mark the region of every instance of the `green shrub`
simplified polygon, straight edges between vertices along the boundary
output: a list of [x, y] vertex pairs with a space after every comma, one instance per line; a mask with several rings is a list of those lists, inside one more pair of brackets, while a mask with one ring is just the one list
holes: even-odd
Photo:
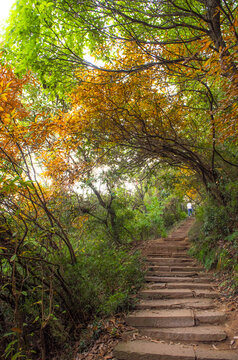
[[[2, 291], [2, 295], [11, 300], [0, 304], [0, 311], [5, 319], [0, 328], [1, 341], [0, 346], [3, 354], [5, 350], [5, 359], [9, 360], [15, 356], [29, 359], [28, 353], [31, 359], [38, 358], [42, 347], [42, 332], [49, 357], [56, 348], [64, 354], [64, 348], [80, 337], [81, 330], [95, 317], [113, 314], [119, 310], [126, 310], [132, 305], [132, 296], [142, 284], [144, 276], [141, 268], [140, 253], [130, 253], [128, 249], [119, 248], [105, 240], [92, 238], [85, 241], [80, 241], [76, 253], [76, 262], [72, 264], [66, 251], [62, 247], [61, 254], [45, 253], [44, 260], [38, 262], [28, 261], [23, 258], [16, 258], [15, 270], [20, 280], [19, 285], [23, 287], [19, 296], [17, 310], [23, 321], [23, 330], [14, 324], [14, 301], [7, 285]], [[37, 249], [33, 246], [31, 257], [37, 258]], [[20, 354], [19, 349], [19, 337], [23, 343]], [[28, 251], [30, 251], [30, 242], [28, 242]], [[15, 327], [17, 332], [9, 330]], [[65, 353], [70, 354], [69, 347]]]
[[[214, 268], [221, 270], [229, 270], [233, 272], [238, 261], [238, 231], [233, 227], [236, 222], [233, 222], [233, 226], [231, 226], [233, 215], [233, 213], [234, 205], [231, 207], [229, 203], [227, 206], [219, 206], [213, 201], [208, 200], [206, 203], [197, 210], [197, 218], [195, 223], [189, 233], [189, 237], [192, 244], [190, 251], [191, 255], [195, 256], [198, 260], [202, 262], [207, 269]], [[234, 216], [236, 219], [236, 214]]]
[[111, 303], [111, 313], [115, 312], [120, 307], [121, 309], [123, 304], [126, 308], [130, 303], [130, 295], [140, 287], [143, 280], [143, 275], [141, 268], [140, 253], [131, 254], [123, 248], [119, 249], [114, 246], [109, 247], [107, 242], [100, 241], [96, 240], [83, 246], [79, 253], [77, 263], [73, 265], [62, 259], [64, 277], [68, 285], [73, 291], [73, 295], [75, 299], [74, 303], [80, 307], [80, 311], [85, 315], [98, 314], [102, 312], [109, 313]]

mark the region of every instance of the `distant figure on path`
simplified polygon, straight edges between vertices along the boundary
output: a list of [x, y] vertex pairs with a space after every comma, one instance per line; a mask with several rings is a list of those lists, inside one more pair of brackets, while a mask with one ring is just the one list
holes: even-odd
[[193, 210], [191, 202], [188, 202], [187, 204], [188, 216], [191, 216], [193, 212]]

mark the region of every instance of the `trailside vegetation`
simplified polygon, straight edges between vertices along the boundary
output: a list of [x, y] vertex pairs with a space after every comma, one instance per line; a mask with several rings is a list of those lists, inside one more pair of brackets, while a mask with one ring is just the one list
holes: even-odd
[[232, 271], [234, 293], [237, 292], [237, 234], [238, 224], [237, 213], [238, 155], [237, 151], [238, 81], [238, 2], [233, 0], [153, 0], [149, 1], [83, 0], [19, 0], [12, 11], [1, 47], [0, 88], [0, 128], [1, 132], [0, 159], [0, 271], [1, 275], [0, 314], [1, 349], [6, 360], [19, 358], [44, 360], [59, 356], [71, 357], [69, 345], [80, 336], [89, 322], [127, 308], [132, 304], [131, 298], [143, 281], [143, 267], [137, 247], [143, 240], [165, 235], [168, 228], [185, 217], [184, 200], [195, 202], [197, 220], [192, 236], [194, 244], [192, 251], [206, 267]]
[[[46, 152], [50, 150], [50, 138], [55, 139], [49, 129], [56, 124], [48, 120], [49, 115], [44, 112], [35, 115], [23, 94], [35, 80], [29, 75], [19, 79], [10, 67], [2, 65], [0, 102], [1, 120], [1, 140], [0, 155], [1, 159], [0, 216], [0, 264], [1, 284], [0, 303], [1, 335], [0, 348], [4, 359], [27, 359], [72, 358], [73, 354], [73, 343], [78, 340], [88, 324], [98, 318], [104, 317], [127, 309], [134, 304], [132, 295], [141, 287], [143, 279], [143, 262], [137, 247], [141, 241], [150, 237], [158, 237], [166, 234], [166, 229], [185, 216], [182, 207], [182, 197], [177, 198], [169, 186], [165, 193], [163, 176], [159, 185], [156, 173], [146, 168], [133, 180], [121, 170], [97, 169], [90, 164], [82, 166], [81, 172], [69, 177], [69, 166], [63, 166], [56, 156], [53, 164], [43, 167]], [[46, 124], [44, 132], [35, 131], [39, 121]], [[150, 177], [145, 177], [144, 172], [151, 172]], [[78, 164], [83, 159], [78, 155]], [[127, 178], [128, 186], [123, 185]]]

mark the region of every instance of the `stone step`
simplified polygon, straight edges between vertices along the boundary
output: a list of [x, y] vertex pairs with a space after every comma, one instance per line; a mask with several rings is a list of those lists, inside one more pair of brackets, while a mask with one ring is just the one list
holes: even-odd
[[172, 289], [184, 288], [195, 289], [212, 289], [214, 286], [209, 282], [205, 282], [201, 283], [191, 282], [179, 283], [175, 282], [177, 283], [169, 283], [167, 284], [167, 288]]
[[161, 240], [156, 243], [152, 243], [154, 244], [150, 246], [154, 248], [156, 245], [156, 247], [161, 246], [167, 246], [167, 247], [169, 246], [178, 248], [189, 247], [189, 243], [186, 241], [179, 241], [181, 242], [170, 240]]
[[180, 309], [167, 309], [163, 310], [139, 310], [129, 315], [126, 319], [127, 325], [135, 327], [150, 327], [148, 328], [157, 327], [161, 328], [182, 327], [180, 328], [197, 326], [200, 324], [220, 324], [224, 322], [226, 318], [225, 313], [211, 310], [204, 311], [204, 310]]
[[212, 287], [211, 283], [196, 283], [192, 282], [192, 283], [187, 282], [183, 283], [185, 282], [177, 283], [151, 283], [148, 285], [147, 285], [146, 289], [160, 289], [164, 288], [171, 289], [208, 289], [212, 290], [213, 286]]
[[140, 293], [140, 297], [144, 299], [176, 299], [196, 297], [207, 298], [214, 298], [218, 297], [218, 296], [217, 292], [204, 289], [199, 290], [185, 289], [154, 289], [156, 290], [151, 289], [149, 290], [142, 290]]
[[140, 293], [140, 297], [143, 299], [167, 299], [171, 298], [176, 299], [186, 298], [193, 297], [193, 294], [191, 290], [187, 289], [181, 289], [177, 290], [171, 289], [159, 289], [155, 290], [152, 289], [148, 290], [142, 290]]
[[155, 239], [150, 242], [150, 245], [156, 244], [162, 241], [171, 241], [171, 239], [175, 241], [175, 242], [184, 241], [188, 241], [188, 237], [186, 235], [182, 234], [180, 234], [180, 236], [172, 234], [166, 237], [162, 237]]
[[167, 285], [167, 283], [156, 283], [152, 282], [152, 283], [147, 284], [145, 288], [144, 288], [145, 290], [156, 289], [164, 289], [168, 288]]
[[155, 300], [145, 300], [139, 301], [141, 302], [136, 305], [136, 308], [140, 310], [151, 309], [179, 309], [183, 308], [188, 309], [204, 309], [202, 310], [212, 309], [215, 307], [214, 300], [212, 299], [204, 298], [206, 299], [196, 298], [188, 298], [186, 299], [177, 299]]
[[201, 347], [197, 347], [196, 349], [195, 347], [195, 359], [198, 360], [238, 360], [238, 353], [237, 349], [231, 350], [218, 350], [205, 349]]
[[204, 289], [197, 289], [195, 290], [191, 289], [191, 290], [194, 295], [194, 297], [203, 298], [212, 298], [214, 299], [219, 297], [218, 293], [216, 291]]
[[226, 318], [226, 314], [223, 312], [212, 310], [205, 310], [207, 311], [201, 310], [194, 310], [194, 316], [196, 325], [205, 324], [220, 324], [225, 322]]
[[152, 338], [152, 339], [161, 340], [180, 341], [203, 342], [207, 342], [222, 341], [226, 339], [227, 335], [224, 328], [216, 326], [193, 326], [195, 327], [161, 328], [141, 328], [140, 331], [141, 334]]
[[169, 258], [163, 257], [147, 257], [147, 262], [151, 264], [160, 265], [184, 265], [197, 264], [193, 259], [189, 258], [175, 258], [167, 257]]
[[167, 251], [149, 252], [149, 250], [146, 254], [147, 257], [150, 258], [163, 257], [180, 258], [186, 258], [191, 259], [191, 257], [185, 252], [177, 252]]
[[188, 346], [183, 347], [180, 345], [170, 345], [162, 343], [156, 342], [158, 343], [153, 342], [140, 340], [138, 340], [131, 342], [121, 342], [114, 348], [113, 355], [117, 360], [195, 360], [195, 353], [193, 347], [188, 345]]
[[179, 249], [175, 246], [171, 247], [165, 246], [157, 246], [156, 248], [152, 249], [147, 249], [145, 255], [149, 257], [175, 257], [186, 258], [186, 257], [191, 259], [191, 257], [189, 257], [188, 252], [189, 248], [187, 247], [179, 248]]
[[166, 243], [168, 242], [169, 243], [179, 244], [178, 245], [182, 243], [182, 244], [184, 243], [188, 243], [188, 239], [184, 237], [167, 237], [169, 238], [162, 239], [158, 242], [163, 243], [161, 242]]
[[189, 245], [185, 245], [167, 244], [161, 244], [161, 243], [154, 246], [150, 246], [148, 249], [149, 254], [154, 253], [152, 254], [156, 254], [160, 252], [160, 251], [165, 252], [175, 252], [173, 253], [181, 252], [179, 253], [183, 252], [181, 251], [186, 252], [189, 247]]
[[203, 277], [201, 276], [206, 276], [206, 273], [201, 273], [198, 271], [193, 271], [189, 272], [183, 271], [175, 271], [171, 272], [161, 271], [155, 271], [149, 270], [148, 272], [147, 270], [147, 275], [152, 276], [165, 276], [170, 277], [168, 276], [183, 277], [194, 277], [198, 276]]
[[192, 259], [190, 255], [189, 257], [188, 251], [190, 246], [186, 245], [187, 246], [181, 246], [179, 247], [175, 245], [173, 246], [167, 246], [164, 244], [160, 244], [153, 248], [149, 247], [146, 250], [146, 256], [155, 258], [156, 257], [168, 257], [168, 258], [172, 257], [176, 257]]
[[131, 314], [126, 318], [126, 322], [129, 326], [138, 327], [160, 327], [164, 328], [179, 327], [190, 327], [195, 326], [195, 320], [193, 312], [191, 309], [178, 309], [173, 310], [156, 310], [152, 311], [144, 310], [138, 311]]
[[180, 241], [184, 241], [186, 238], [182, 233], [181, 237], [180, 235], [169, 236], [163, 240], [167, 241], [165, 240], [180, 242]]
[[216, 351], [216, 350], [205, 349], [198, 347], [194, 348], [194, 347], [190, 345], [170, 344], [166, 344], [161, 342], [157, 342], [141, 340], [135, 340], [137, 341], [122, 342], [118, 344], [115, 348], [113, 352], [113, 356], [118, 360], [238, 360], [237, 350]]
[[180, 271], [187, 272], [197, 271], [196, 272], [204, 271], [204, 268], [196, 265], [192, 266], [190, 266], [186, 264], [178, 266], [168, 266], [164, 265], [160, 266], [161, 265], [148, 265], [148, 270], [151, 271], [171, 272], [182, 272]]
[[207, 281], [211, 281], [211, 278], [204, 276], [200, 278], [201, 277], [186, 277], [162, 276], [146, 276], [145, 279], [147, 282], [164, 283], [175, 283], [173, 282], [180, 283], [192, 283], [190, 282], [197, 283], [201, 283]]
[[174, 248], [177, 250], [175, 251], [180, 250], [185, 248], [189, 248], [190, 244], [187, 242], [181, 242], [167, 241], [159, 241], [159, 242], [151, 244], [149, 248], [151, 249], [166, 248], [170, 249]]

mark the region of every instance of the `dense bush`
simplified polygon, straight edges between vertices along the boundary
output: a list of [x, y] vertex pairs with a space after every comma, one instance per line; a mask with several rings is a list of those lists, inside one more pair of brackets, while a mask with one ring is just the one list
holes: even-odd
[[180, 221], [185, 219], [187, 215], [183, 209], [183, 203], [182, 199], [174, 197], [170, 197], [163, 210], [163, 214], [162, 214], [164, 226], [166, 229], [170, 229], [173, 225]]
[[[68, 255], [57, 255], [47, 254], [37, 263], [25, 260], [19, 256], [15, 261], [15, 273], [19, 282], [16, 286], [17, 295], [13, 293], [10, 284], [6, 283], [1, 295], [2, 300], [0, 304], [2, 349], [6, 359], [21, 358], [30, 359], [37, 358], [43, 348], [48, 357], [57, 349], [63, 351], [64, 346], [79, 338], [82, 329], [93, 319], [97, 316], [103, 316], [114, 313], [121, 309], [127, 309], [131, 304], [131, 296], [140, 286], [143, 280], [143, 274], [139, 257], [139, 253], [131, 253], [122, 248], [118, 248], [114, 245], [109, 245], [108, 241], [92, 239], [85, 244], [80, 243], [76, 253], [76, 262], [72, 263]], [[33, 252], [40, 260], [40, 254], [28, 246], [28, 252]], [[1, 262], [6, 271], [11, 272], [11, 267]], [[17, 314], [18, 318], [17, 326], [14, 326]], [[4, 296], [7, 301], [3, 302]]]
[[45, 212], [38, 211], [37, 224], [32, 223], [30, 218], [27, 224], [27, 234], [19, 224], [6, 216], [4, 225], [6, 230], [1, 232], [0, 264], [2, 283], [0, 309], [0, 346], [6, 360], [20, 358], [29, 360], [41, 358], [46, 359], [56, 356], [56, 350], [70, 359], [70, 349], [73, 342], [78, 341], [90, 322], [118, 312], [127, 310], [133, 305], [134, 293], [137, 292], [143, 282], [143, 268], [139, 253], [135, 250], [139, 242], [149, 238], [165, 236], [166, 230], [176, 222], [184, 218], [185, 214], [182, 210], [181, 201], [166, 192], [158, 190], [155, 186], [151, 188], [142, 186], [143, 193], [139, 197], [136, 191], [130, 192], [122, 188], [113, 188], [109, 186], [107, 191], [101, 193], [94, 191], [83, 197], [78, 194], [70, 194], [59, 191], [49, 198], [47, 207], [51, 213], [51, 218], [57, 219], [52, 227]]
[[64, 271], [64, 277], [69, 285], [74, 291], [76, 297], [75, 302], [79, 307], [82, 312], [90, 317], [92, 314], [103, 315], [114, 313], [120, 308], [126, 309], [130, 304], [130, 299], [129, 295], [139, 288], [143, 279], [143, 273], [141, 269], [140, 253], [131, 253], [121, 248], [120, 249], [103, 241], [92, 241], [82, 246], [79, 251], [78, 262], [72, 266], [66, 259], [61, 259], [61, 263]]
[[211, 269], [211, 268], [224, 271], [229, 271], [230, 275], [230, 278], [233, 278], [234, 286], [238, 288], [238, 235], [237, 213], [236, 211], [237, 205], [233, 198], [230, 198], [233, 200], [226, 205], [218, 205], [213, 201], [209, 200], [197, 209], [196, 221], [189, 234], [192, 245], [190, 253], [203, 263], [207, 269]]

